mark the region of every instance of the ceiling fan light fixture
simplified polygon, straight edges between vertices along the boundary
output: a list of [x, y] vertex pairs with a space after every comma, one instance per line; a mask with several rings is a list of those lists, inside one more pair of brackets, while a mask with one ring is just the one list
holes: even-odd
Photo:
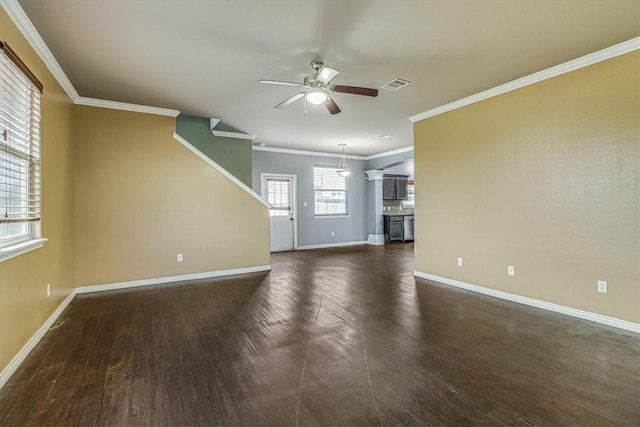
[[308, 102], [315, 105], [319, 105], [323, 103], [327, 100], [328, 96], [325, 92], [319, 89], [314, 89], [312, 90], [306, 94], [306, 98]]

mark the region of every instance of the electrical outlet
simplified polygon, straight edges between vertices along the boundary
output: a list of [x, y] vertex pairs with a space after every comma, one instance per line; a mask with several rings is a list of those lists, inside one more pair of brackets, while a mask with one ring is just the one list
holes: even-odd
[[462, 257], [458, 257], [457, 260], [457, 266], [462, 267], [463, 265], [463, 259]]
[[515, 276], [515, 267], [513, 266], [508, 266], [508, 276]]
[[308, 204], [305, 200], [304, 205], [305, 208], [306, 206], [307, 208]]
[[48, 284], [46, 286], [46, 296], [49, 297], [51, 296], [51, 286], [52, 285]]
[[335, 232], [333, 230], [331, 233], [331, 236], [335, 236]]
[[183, 263], [183, 254], [179, 253], [178, 255], [177, 253], [177, 262], [181, 263], [182, 261]]
[[597, 282], [597, 289], [599, 293], [608, 293], [608, 285], [607, 281], [599, 280]]

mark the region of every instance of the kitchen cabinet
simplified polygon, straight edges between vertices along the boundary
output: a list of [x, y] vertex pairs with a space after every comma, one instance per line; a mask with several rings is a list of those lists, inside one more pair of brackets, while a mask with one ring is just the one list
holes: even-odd
[[404, 223], [402, 215], [397, 216], [384, 216], [384, 227], [385, 241], [386, 243], [393, 242], [402, 242], [404, 237], [403, 230]]
[[394, 175], [384, 175], [383, 180], [383, 200], [407, 200], [408, 196], [408, 176]]
[[395, 178], [391, 177], [384, 177], [383, 180], [383, 200], [395, 200], [396, 188], [396, 182]]
[[385, 243], [402, 242], [410, 242], [414, 241], [414, 215], [383, 215], [384, 221], [384, 233]]
[[407, 200], [408, 196], [408, 178], [406, 177], [396, 177], [395, 180], [395, 192], [396, 200]]

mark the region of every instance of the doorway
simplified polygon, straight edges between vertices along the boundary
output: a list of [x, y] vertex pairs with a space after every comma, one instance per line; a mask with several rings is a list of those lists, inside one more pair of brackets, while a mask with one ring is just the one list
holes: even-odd
[[268, 173], [261, 173], [261, 197], [271, 205], [270, 212], [270, 232], [271, 252], [275, 252], [293, 250], [297, 245], [296, 185], [296, 175]]

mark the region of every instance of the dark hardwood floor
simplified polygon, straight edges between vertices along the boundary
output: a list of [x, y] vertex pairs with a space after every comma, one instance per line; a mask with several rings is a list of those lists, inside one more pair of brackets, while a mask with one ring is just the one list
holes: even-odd
[[342, 425], [346, 426], [437, 425], [615, 425], [636, 426], [640, 424], [640, 352], [637, 334], [464, 291], [413, 277], [413, 244], [379, 247], [367, 246], [273, 254], [273, 272], [78, 296], [0, 392], [0, 423], [7, 426], [244, 425]]

